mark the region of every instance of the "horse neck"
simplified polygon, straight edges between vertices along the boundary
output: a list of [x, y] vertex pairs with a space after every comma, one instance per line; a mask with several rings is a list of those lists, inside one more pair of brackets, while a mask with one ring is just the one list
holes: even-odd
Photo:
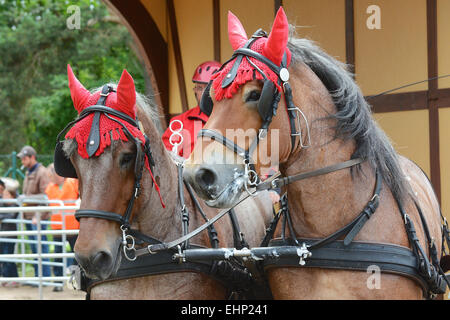
[[[375, 179], [373, 172], [365, 162], [361, 167], [363, 174], [356, 174], [352, 178], [351, 169], [345, 169], [292, 183], [287, 186], [288, 199], [295, 232], [299, 236], [318, 238], [326, 236], [334, 232], [353, 220], [365, 206], [372, 196]], [[328, 166], [349, 160], [355, 149], [355, 142], [352, 138], [345, 141], [341, 139], [334, 139], [335, 133], [335, 120], [326, 117], [337, 112], [335, 106], [328, 92], [319, 80], [310, 77], [296, 82], [293, 86], [294, 92], [298, 92], [297, 97], [301, 96], [297, 101], [294, 95], [294, 103], [301, 108], [309, 122], [310, 126], [311, 146], [293, 153], [280, 167], [281, 173], [285, 176], [290, 176], [300, 173], [317, 170]], [[305, 77], [310, 76], [307, 71], [303, 70]]]

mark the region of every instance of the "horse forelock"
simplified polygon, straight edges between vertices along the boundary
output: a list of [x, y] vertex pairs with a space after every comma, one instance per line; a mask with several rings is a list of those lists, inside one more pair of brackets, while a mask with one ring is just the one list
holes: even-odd
[[407, 189], [403, 173], [400, 167], [398, 156], [386, 134], [381, 130], [373, 118], [370, 106], [366, 101], [360, 89], [354, 80], [353, 75], [349, 72], [346, 64], [340, 62], [323, 51], [311, 40], [298, 38], [295, 33], [295, 27], [291, 26], [291, 32], [288, 43], [288, 47], [292, 55], [290, 71], [294, 73], [301, 68], [294, 68], [300, 63], [304, 63], [311, 69], [322, 82], [328, 91], [337, 109], [335, 114], [329, 117], [336, 119], [335, 137], [343, 140], [354, 139], [356, 144], [356, 148], [351, 158], [361, 158], [369, 161], [373, 169], [377, 168], [396, 198], [402, 201], [407, 193]]

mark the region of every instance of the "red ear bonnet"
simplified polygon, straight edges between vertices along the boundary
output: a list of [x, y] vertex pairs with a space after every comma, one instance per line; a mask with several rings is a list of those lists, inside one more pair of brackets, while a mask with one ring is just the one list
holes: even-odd
[[[106, 147], [110, 146], [113, 141], [117, 140], [128, 141], [129, 137], [125, 134], [124, 125], [133, 137], [139, 139], [144, 146], [146, 141], [143, 133], [138, 128], [127, 122], [111, 114], [108, 116], [118, 121], [111, 120], [102, 113], [99, 120], [98, 127], [100, 138], [99, 145], [94, 156], [98, 156], [102, 154]], [[124, 69], [117, 87], [116, 92], [110, 92], [105, 101], [105, 106], [114, 109], [123, 113], [136, 120], [136, 92], [133, 77]], [[69, 64], [67, 67], [69, 87], [74, 105], [79, 114], [86, 108], [97, 104], [100, 97], [100, 91], [92, 94], [83, 86], [75, 76]], [[93, 123], [94, 113], [90, 113], [75, 124], [67, 133], [65, 139], [73, 139], [77, 141], [79, 155], [85, 159], [90, 158], [86, 148]], [[149, 160], [146, 154], [145, 161], [145, 166], [150, 174], [161, 201], [162, 206], [166, 207], [162, 199], [159, 187], [155, 180], [149, 165]]]
[[228, 11], [228, 34], [230, 43], [234, 51], [235, 50], [236, 50], [244, 46], [244, 45], [248, 40], [247, 34], [238, 18], [232, 13], [233, 12]]
[[279, 66], [281, 63], [284, 54], [286, 50], [287, 46], [289, 31], [289, 27], [287, 18], [282, 6], [278, 11], [271, 31], [263, 50], [263, 55], [270, 59], [274, 63]]
[[[135, 120], [136, 116], [136, 95], [134, 81], [130, 74], [125, 69], [117, 86], [116, 92], [110, 92], [106, 99], [105, 105], [111, 108], [126, 114]], [[91, 94], [80, 82], [75, 76], [69, 64], [67, 68], [68, 73], [69, 87], [74, 105], [79, 114], [86, 108], [97, 104], [100, 97], [100, 91]], [[100, 118], [99, 128], [100, 132], [100, 144], [94, 156], [98, 156], [103, 153], [104, 149], [110, 145], [112, 140], [116, 140], [129, 141], [123, 130], [122, 126], [118, 123], [108, 119], [103, 113]], [[78, 153], [84, 158], [89, 158], [86, 148], [88, 138], [91, 130], [94, 113], [92, 113], [76, 123], [67, 133], [65, 139], [76, 139], [78, 146]], [[130, 132], [133, 136], [138, 138], [145, 144], [145, 139], [140, 130], [127, 122], [120, 119], [112, 115], [109, 116], [120, 121]]]
[[[284, 55], [286, 53], [287, 62], [286, 66], [289, 66], [291, 54], [287, 47], [289, 32], [289, 24], [285, 12], [281, 6], [275, 18], [272, 29], [268, 38], [264, 37], [257, 38], [251, 45], [250, 49], [266, 57], [278, 66], [280, 66]], [[239, 90], [240, 86], [248, 82], [256, 79], [263, 80], [264, 76], [259, 72], [244, 58], [240, 64], [233, 82], [222, 89], [223, 81], [230, 71], [236, 59], [231, 61], [219, 72], [212, 76], [214, 92], [215, 92], [215, 100], [219, 101], [225, 98], [230, 98]], [[228, 34], [230, 43], [234, 51], [243, 47], [249, 40], [240, 20], [233, 14], [229, 11], [228, 16]], [[254, 58], [248, 57], [257, 67], [263, 71], [267, 78], [273, 82], [280, 92], [283, 91], [278, 83], [278, 76], [266, 65], [262, 62]]]
[[135, 87], [133, 79], [129, 73], [124, 69], [117, 87], [117, 94], [116, 103], [118, 107], [114, 108], [128, 115], [134, 119], [136, 115], [136, 94]]
[[88, 106], [91, 95], [89, 91], [83, 86], [75, 76], [72, 69], [70, 65], [67, 65], [67, 68], [69, 87], [73, 103], [75, 108], [79, 113]]

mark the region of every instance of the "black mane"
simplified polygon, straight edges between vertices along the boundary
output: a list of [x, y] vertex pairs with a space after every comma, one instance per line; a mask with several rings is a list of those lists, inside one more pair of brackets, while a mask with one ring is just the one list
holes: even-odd
[[382, 131], [372, 117], [371, 109], [353, 78], [351, 73], [346, 70], [346, 65], [331, 57], [309, 40], [297, 38], [294, 36], [289, 39], [288, 47], [292, 54], [292, 65], [301, 62], [305, 63], [319, 78], [328, 90], [338, 111], [330, 117], [337, 119], [335, 138], [348, 139], [354, 139], [356, 143], [356, 149], [351, 158], [361, 158], [367, 160], [373, 168], [379, 170], [384, 180], [398, 201], [402, 201], [407, 193], [405, 178], [399, 164], [398, 156], [386, 134]]

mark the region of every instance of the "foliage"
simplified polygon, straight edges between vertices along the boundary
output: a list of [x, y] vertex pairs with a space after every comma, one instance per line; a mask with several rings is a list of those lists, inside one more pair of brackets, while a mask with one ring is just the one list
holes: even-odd
[[[0, 0], [0, 128], [0, 153], [5, 154], [19, 150], [25, 144], [33, 145], [40, 155], [53, 153], [56, 136], [65, 125], [76, 116], [68, 90], [66, 68], [70, 63], [80, 81], [88, 88], [98, 87], [108, 82], [118, 82], [123, 69], [127, 69], [135, 80], [137, 91], [145, 92], [144, 68], [134, 52], [131, 37], [125, 27], [116, 20], [100, 0], [59, 1], [55, 0]], [[72, 4], [80, 7], [80, 28], [71, 30], [67, 25], [67, 21], [74, 13], [68, 9]]]

